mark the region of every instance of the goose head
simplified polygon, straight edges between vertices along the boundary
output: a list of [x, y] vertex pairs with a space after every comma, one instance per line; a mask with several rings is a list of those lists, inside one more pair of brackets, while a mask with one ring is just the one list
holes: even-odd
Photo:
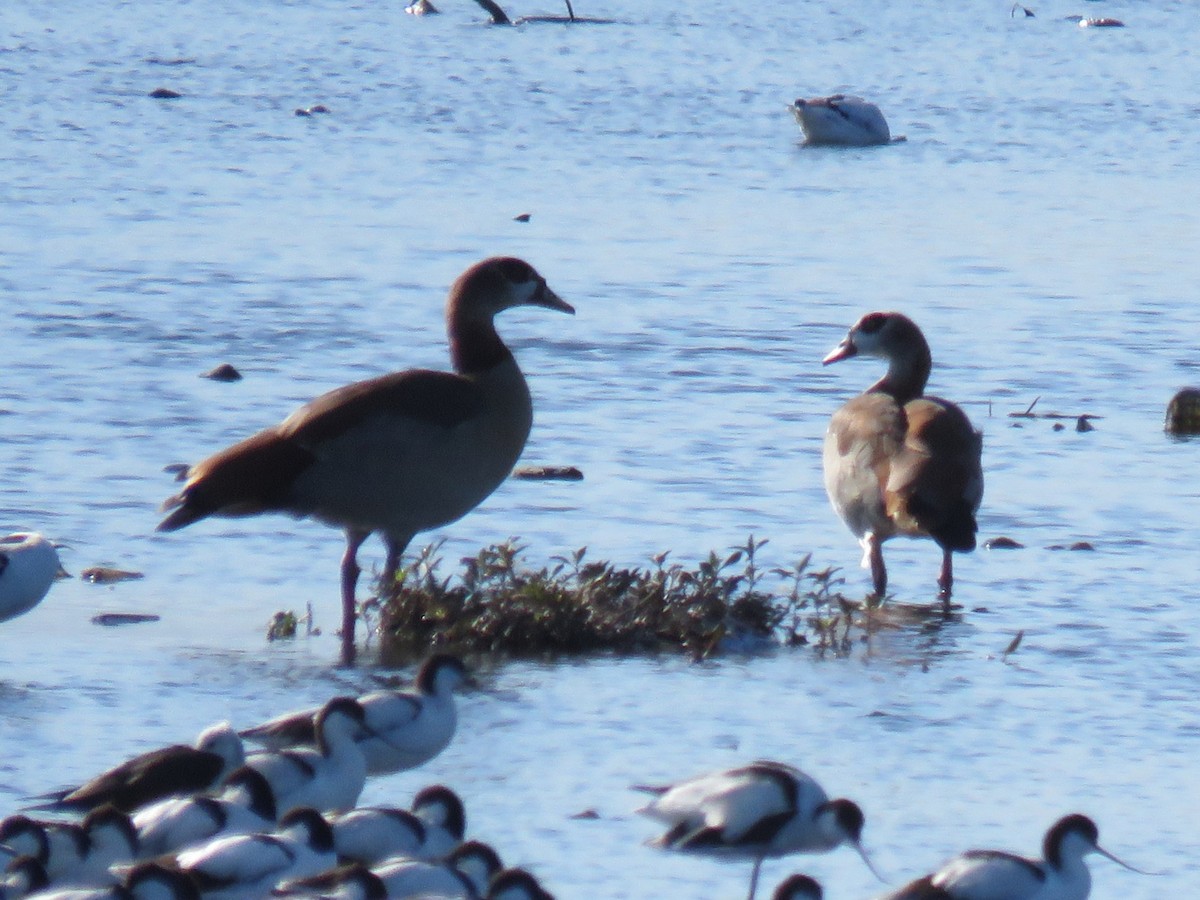
[[852, 326], [844, 339], [823, 358], [823, 366], [858, 356], [882, 358], [888, 362], [888, 371], [884, 378], [870, 389], [886, 391], [904, 402], [922, 394], [932, 366], [931, 352], [922, 332], [911, 319], [899, 312], [874, 312], [863, 316]]
[[529, 263], [514, 257], [493, 257], [472, 265], [458, 277], [451, 288], [447, 305], [447, 319], [488, 319], [505, 310], [521, 306], [538, 306], [574, 315], [574, 308], [561, 299], [547, 284], [545, 279]]

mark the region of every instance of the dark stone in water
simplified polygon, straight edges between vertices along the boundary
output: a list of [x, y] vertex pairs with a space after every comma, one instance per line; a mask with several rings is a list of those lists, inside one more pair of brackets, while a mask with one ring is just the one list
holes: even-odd
[[143, 573], [118, 569], [109, 567], [98, 566], [86, 569], [81, 572], [79, 577], [83, 580], [95, 584], [109, 584], [144, 578]]
[[1165, 428], [1166, 432], [1173, 435], [1191, 435], [1200, 434], [1200, 388], [1186, 387], [1177, 392], [1169, 402], [1166, 413]]
[[160, 616], [152, 614], [114, 613], [105, 613], [94, 616], [91, 620], [93, 624], [109, 627], [160, 621]]
[[583, 480], [583, 472], [574, 466], [524, 466], [513, 470], [512, 478], [527, 480], [553, 480], [576, 481]]
[[150, 92], [148, 96], [155, 99], [177, 99], [183, 96], [181, 93], [168, 88], [159, 87]]
[[1000, 549], [1023, 549], [1024, 545], [1009, 537], [1002, 536], [989, 539], [983, 543], [985, 549], [991, 550]]
[[201, 377], [217, 381], [226, 382], [233, 382], [242, 380], [243, 376], [235, 367], [228, 363], [224, 363], [205, 373]]

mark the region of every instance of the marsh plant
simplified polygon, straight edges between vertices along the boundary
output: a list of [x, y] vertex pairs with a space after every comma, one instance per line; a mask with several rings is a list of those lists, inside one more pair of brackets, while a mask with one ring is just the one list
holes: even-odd
[[441, 542], [428, 546], [361, 610], [380, 637], [383, 654], [407, 657], [437, 647], [452, 647], [464, 652], [500, 652], [520, 656], [606, 652], [634, 653], [682, 651], [700, 659], [728, 649], [810, 644], [822, 650], [847, 650], [862, 604], [847, 600], [840, 592], [842, 582], [835, 569], [814, 570], [809, 554], [788, 568], [762, 568], [759, 554], [768, 541], [751, 538], [723, 554], [713, 553], [693, 567], [671, 560], [668, 551], [653, 556], [647, 568], [626, 568], [588, 558], [585, 546], [538, 569], [525, 563], [523, 546], [514, 539], [484, 548], [474, 557], [464, 558], [458, 575], [442, 575]]

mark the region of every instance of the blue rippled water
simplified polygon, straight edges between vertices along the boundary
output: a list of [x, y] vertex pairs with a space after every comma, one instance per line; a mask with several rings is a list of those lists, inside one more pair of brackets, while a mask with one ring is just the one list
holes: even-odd
[[[158, 503], [174, 489], [164, 465], [197, 460], [344, 382], [407, 366], [446, 366], [441, 306], [448, 283], [476, 258], [508, 252], [528, 258], [580, 312], [572, 321], [515, 311], [500, 323], [530, 379], [537, 414], [526, 462], [579, 465], [583, 483], [510, 483], [444, 534], [447, 560], [515, 534], [538, 562], [587, 544], [590, 555], [633, 566], [666, 549], [683, 562], [762, 536], [768, 565], [786, 565], [807, 551], [865, 592], [857, 546], [828, 508], [820, 480], [820, 442], [830, 412], [877, 376], [867, 362], [822, 370], [819, 360], [863, 311], [901, 308], [923, 325], [936, 357], [931, 390], [962, 402], [986, 436], [981, 537], [1012, 536], [1025, 550], [978, 552], [957, 562], [961, 623], [887, 635], [846, 659], [817, 659], [804, 650], [694, 665], [675, 659], [498, 665], [464, 702], [459, 739], [426, 769], [372, 782], [364, 802], [406, 802], [420, 785], [444, 779], [466, 797], [471, 828], [564, 897], [739, 897], [747, 867], [655, 854], [628, 787], [769, 756], [798, 764], [867, 810], [866, 844], [896, 883], [971, 845], [1035, 851], [1049, 822], [1075, 809], [1094, 816], [1109, 849], [1160, 877], [1137, 876], [1096, 858], [1094, 898], [1190, 897], [1200, 882], [1193, 814], [1200, 797], [1200, 615], [1196, 587], [1197, 445], [1162, 435], [1163, 408], [1177, 387], [1199, 380], [1198, 21], [1186, 2], [1048, 0], [1032, 19], [1010, 17], [1007, 4], [792, 3], [785, 6], [576, 0], [577, 14], [614, 18], [613, 25], [487, 27], [473, 2], [443, 0], [441, 17], [407, 17], [400, 2], [14, 2], [0, 11], [0, 310], [0, 529], [35, 528], [61, 541], [70, 571], [101, 563], [145, 572], [145, 579], [109, 587], [62, 581], [36, 611], [0, 629], [0, 809], [148, 747], [186, 739], [223, 716], [242, 725], [328, 696], [369, 676], [334, 671], [338, 536], [320, 526], [281, 519], [206, 522], [174, 535], [154, 534]], [[859, 151], [804, 148], [787, 103], [841, 90], [877, 101], [904, 143]], [[768, 863], [766, 882], [806, 869], [840, 899], [879, 891], [851, 852]], [[894, 543], [887, 550], [896, 598], [916, 603], [930, 597], [938, 554], [920, 543]], [[311, 603], [327, 635], [285, 646], [262, 641], [270, 613]], [[1092, 433], [1009, 417], [1039, 399], [1035, 411], [1098, 415]], [[88, 619], [108, 610], [158, 613], [155, 625], [101, 630]], [[196, 377], [223, 361], [247, 375], [233, 386]], [[1125, 29], [1079, 29], [1065, 15], [1120, 17]], [[1007, 661], [1000, 654], [1019, 630], [1024, 642]], [[1094, 553], [1050, 550], [1088, 540]], [[509, 12], [558, 11], [548, 0]], [[320, 102], [329, 115], [293, 115]]]

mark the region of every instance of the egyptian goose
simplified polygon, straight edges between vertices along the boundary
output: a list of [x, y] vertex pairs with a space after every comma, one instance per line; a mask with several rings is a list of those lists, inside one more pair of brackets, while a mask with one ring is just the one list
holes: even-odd
[[863, 566], [871, 569], [876, 595], [885, 595], [887, 578], [881, 543], [894, 536], [931, 537], [943, 550], [943, 562], [938, 581], [943, 601], [948, 601], [952, 587], [952, 551], [972, 551], [976, 543], [976, 513], [984, 491], [981, 463], [982, 438], [959, 407], [947, 401], [922, 395], [932, 366], [931, 352], [921, 330], [907, 317], [897, 312], [875, 312], [860, 318], [841, 343], [822, 360], [826, 365], [858, 355], [881, 357], [889, 362], [887, 373], [867, 391], [844, 404], [831, 418], [824, 445], [824, 483], [833, 507], [864, 547]]
[[1029, 859], [1001, 851], [987, 850], [971, 850], [951, 859], [935, 872], [914, 881], [879, 900], [992, 900], [999, 897], [1012, 900], [1084, 900], [1090, 895], [1091, 878], [1083, 857], [1090, 853], [1098, 853], [1132, 871], [1146, 874], [1117, 858], [1098, 845], [1098, 830], [1094, 822], [1084, 815], [1072, 814], [1057, 821], [1046, 833], [1043, 844], [1043, 860]]
[[343, 664], [353, 663], [358, 548], [372, 532], [380, 532], [388, 549], [382, 579], [385, 589], [393, 583], [403, 550], [417, 533], [449, 524], [475, 508], [507, 478], [523, 449], [533, 421], [530, 392], [513, 356], [495, 330], [493, 317], [508, 308], [529, 305], [571, 313], [575, 310], [554, 293], [540, 274], [524, 261], [510, 257], [486, 259], [468, 268], [452, 285], [445, 310], [454, 373], [412, 369], [351, 384], [318, 397], [281, 422], [191, 467], [183, 490], [163, 505], [172, 510], [157, 528], [169, 532], [211, 515], [242, 516], [272, 511], [313, 518], [345, 530], [346, 547], [341, 566]]
[[854, 802], [844, 799], [829, 800], [824, 790], [814, 779], [792, 766], [772, 761], [759, 761], [743, 767], [711, 773], [666, 786], [639, 786], [635, 789], [657, 795], [653, 801], [637, 811], [667, 825], [669, 829], [650, 844], [660, 848], [730, 857], [746, 857], [754, 860], [748, 899], [753, 899], [763, 859], [804, 852], [826, 852], [844, 843], [855, 848], [871, 871], [875, 872], [860, 840], [865, 816]]
[[46, 595], [61, 570], [61, 566], [55, 547], [41, 535], [33, 532], [22, 532], [0, 537], [0, 622], [17, 617], [33, 609]]
[[827, 97], [809, 99], [799, 98], [790, 108], [805, 136], [807, 144], [817, 145], [868, 146], [886, 144], [891, 141], [890, 130], [884, 117], [878, 106], [857, 96], [838, 94]]

